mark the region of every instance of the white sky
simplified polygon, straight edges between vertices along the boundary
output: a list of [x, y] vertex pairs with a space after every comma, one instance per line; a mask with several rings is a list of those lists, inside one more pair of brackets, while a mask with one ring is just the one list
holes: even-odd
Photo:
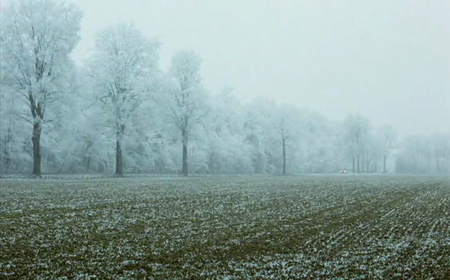
[[79, 62], [86, 58], [93, 44], [96, 32], [111, 24], [123, 21], [132, 21], [149, 37], [158, 36], [162, 42], [161, 67], [166, 70], [173, 54], [180, 49], [192, 49], [203, 58], [203, 76], [206, 85], [214, 94], [226, 86], [234, 86], [236, 93], [246, 102], [257, 96], [266, 96], [275, 100], [313, 109], [332, 119], [342, 119], [346, 114], [359, 112], [370, 119], [373, 124], [392, 123], [402, 133], [421, 133], [450, 132], [450, 1], [446, 0], [342, 0], [338, 1], [309, 0], [125, 0], [73, 0], [85, 13], [81, 33], [82, 39], [73, 56]]

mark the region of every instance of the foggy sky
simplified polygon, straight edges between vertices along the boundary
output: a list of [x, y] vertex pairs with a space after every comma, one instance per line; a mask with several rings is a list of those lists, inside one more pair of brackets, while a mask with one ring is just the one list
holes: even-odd
[[212, 93], [216, 93], [226, 86], [232, 86], [243, 101], [249, 101], [258, 96], [273, 98], [281, 103], [285, 102], [313, 109], [332, 119], [341, 120], [348, 113], [358, 112], [371, 119], [374, 125], [390, 123], [397, 127], [401, 133], [427, 133], [450, 132], [450, 1], [443, 0], [425, 1], [406, 0], [402, 1], [380, 0], [366, 1], [352, 0], [335, 1], [263, 0], [125, 0], [73, 0], [85, 13], [82, 25], [82, 39], [73, 56], [79, 62], [86, 58], [92, 48], [96, 32], [111, 24], [123, 21], [132, 21], [149, 37], [158, 36], [162, 43], [161, 62], [162, 69], [167, 69], [173, 54], [181, 49], [192, 49], [203, 58], [203, 76], [205, 84]]

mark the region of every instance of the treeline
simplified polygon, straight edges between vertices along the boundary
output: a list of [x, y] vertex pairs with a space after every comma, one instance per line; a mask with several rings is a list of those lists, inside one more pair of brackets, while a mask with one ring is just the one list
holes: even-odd
[[76, 6], [63, 1], [49, 0], [28, 1], [18, 0], [4, 8], [0, 36], [1, 41], [0, 80], [0, 173], [112, 173], [201, 174], [267, 173], [272, 174], [329, 173], [345, 169], [356, 173], [369, 172], [449, 172], [450, 137], [442, 135], [430, 138], [433, 145], [418, 145], [413, 137], [398, 143], [395, 129], [390, 125], [374, 128], [367, 119], [358, 114], [349, 115], [343, 123], [330, 120], [317, 113], [265, 99], [258, 99], [244, 105], [230, 87], [218, 93], [211, 93], [203, 86], [201, 74], [201, 58], [190, 50], [181, 51], [174, 56], [169, 71], [162, 71], [158, 66], [160, 44], [157, 40], [145, 37], [133, 24], [120, 24], [109, 27], [97, 35], [95, 49], [82, 66], [76, 66], [69, 56], [78, 43], [82, 13]]
[[409, 136], [404, 139], [396, 158], [396, 172], [401, 173], [432, 173], [443, 174], [450, 173], [450, 135], [437, 134], [432, 136]]

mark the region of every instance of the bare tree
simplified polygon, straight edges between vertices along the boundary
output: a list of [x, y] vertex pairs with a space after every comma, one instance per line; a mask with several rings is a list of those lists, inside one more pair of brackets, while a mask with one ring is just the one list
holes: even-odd
[[387, 160], [392, 150], [395, 146], [395, 145], [397, 138], [397, 133], [395, 129], [392, 125], [385, 125], [381, 127], [380, 132], [382, 136], [384, 143], [383, 151], [384, 149], [383, 158], [383, 172], [386, 173], [388, 172], [387, 167]]
[[46, 112], [50, 104], [56, 101], [64, 86], [63, 81], [70, 65], [69, 55], [79, 41], [80, 24], [82, 13], [77, 7], [64, 1], [46, 0], [17, 0], [9, 4], [2, 13], [2, 26], [0, 36], [3, 58], [6, 62], [8, 70], [4, 78], [5, 82], [9, 86], [23, 98], [27, 104], [30, 114], [24, 117], [32, 126], [33, 164], [33, 175], [41, 176], [41, 151], [40, 142], [43, 124], [46, 120]]
[[98, 34], [95, 52], [89, 63], [88, 70], [94, 88], [98, 93], [98, 98], [103, 104], [114, 131], [115, 137], [116, 158], [115, 175], [123, 176], [123, 138], [127, 123], [138, 108], [146, 98], [144, 94], [149, 92], [153, 79], [158, 72], [157, 67], [159, 43], [156, 41], [147, 39], [133, 24], [119, 24], [108, 28]]
[[[365, 164], [365, 172], [369, 173], [373, 171], [377, 172], [378, 168], [377, 167], [377, 163], [384, 154], [384, 144], [381, 137], [373, 132], [369, 132], [366, 136], [365, 142], [363, 148], [363, 156]], [[374, 167], [370, 168], [372, 164]]]
[[434, 156], [435, 164], [435, 168], [437, 173], [444, 173], [449, 171], [448, 166], [449, 161], [450, 157], [450, 135], [446, 134], [435, 134], [430, 137], [431, 144]]
[[286, 105], [284, 105], [279, 108], [279, 115], [276, 119], [277, 123], [276, 124], [278, 131], [281, 144], [282, 156], [282, 174], [285, 175], [287, 174], [287, 153], [288, 143], [293, 135], [294, 131], [293, 124], [292, 122], [297, 119], [294, 113], [295, 111], [294, 109]]
[[205, 103], [206, 95], [201, 83], [201, 58], [191, 51], [182, 51], [174, 56], [169, 73], [170, 81], [170, 97], [168, 101], [169, 111], [169, 119], [175, 126], [181, 135], [182, 147], [182, 174], [188, 177], [188, 146], [194, 127], [200, 123], [202, 119], [208, 114], [209, 110]]
[[282, 147], [283, 165], [283, 175], [286, 175], [286, 141], [287, 141], [289, 137], [285, 126], [285, 119], [283, 114], [280, 126], [280, 132]]

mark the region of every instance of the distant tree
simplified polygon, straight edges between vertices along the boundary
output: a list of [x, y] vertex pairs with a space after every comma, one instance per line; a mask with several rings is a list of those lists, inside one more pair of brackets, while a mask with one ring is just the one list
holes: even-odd
[[342, 168], [342, 164], [338, 163], [335, 149], [337, 148], [336, 145], [335, 133], [340, 130], [335, 125], [318, 113], [308, 110], [301, 110], [300, 116], [293, 118], [295, 122], [291, 125], [298, 130], [294, 139], [291, 140], [290, 145], [293, 146], [297, 143], [296, 149], [302, 151], [302, 155], [296, 165], [303, 166], [303, 172], [314, 173], [335, 172], [337, 169]]
[[2, 11], [2, 27], [0, 31], [0, 39], [2, 51], [2, 59], [8, 70], [2, 80], [3, 85], [8, 85], [26, 101], [30, 115], [24, 118], [32, 124], [33, 168], [33, 175], [41, 176], [41, 141], [42, 126], [46, 119], [46, 112], [49, 108], [58, 98], [58, 94], [65, 90], [63, 81], [70, 65], [69, 55], [79, 41], [80, 22], [82, 17], [81, 11], [75, 6], [65, 1], [47, 0], [18, 0], [10, 2]]
[[244, 113], [243, 107], [232, 88], [227, 87], [217, 94], [213, 96], [211, 113], [207, 116], [208, 126], [209, 154], [208, 161], [209, 172], [214, 174], [227, 173], [251, 173], [251, 163], [250, 146], [244, 141], [245, 137], [243, 130], [244, 119], [242, 114]]
[[32, 154], [27, 152], [31, 150], [31, 139], [29, 139], [29, 132], [27, 128], [23, 126], [23, 121], [17, 113], [25, 111], [26, 107], [8, 87], [3, 87], [0, 83], [0, 167], [0, 174], [5, 173], [29, 172], [27, 167], [32, 163]]
[[295, 108], [289, 106], [285, 104], [278, 108], [277, 109], [277, 115], [275, 119], [275, 125], [277, 129], [279, 140], [280, 145], [281, 143], [282, 165], [282, 174], [285, 175], [287, 174], [287, 154], [289, 146], [290, 141], [297, 137], [296, 132], [295, 134], [296, 129], [302, 129], [299, 126]]
[[104, 108], [107, 113], [115, 134], [116, 159], [115, 172], [116, 175], [123, 175], [123, 138], [127, 123], [138, 108], [146, 98], [145, 94], [149, 92], [154, 83], [153, 81], [158, 73], [157, 67], [159, 43], [156, 41], [147, 39], [133, 24], [119, 24], [108, 28], [98, 34], [96, 43], [95, 52], [88, 65], [89, 76], [93, 84], [93, 88], [98, 95], [98, 99], [104, 104]]
[[450, 171], [449, 167], [450, 159], [450, 135], [442, 134], [436, 134], [431, 137], [431, 143], [434, 156], [435, 166], [437, 173], [445, 173]]
[[388, 172], [387, 167], [387, 160], [392, 150], [395, 146], [397, 138], [397, 133], [395, 129], [392, 125], [386, 125], [382, 126], [379, 133], [380, 133], [383, 140], [383, 173], [384, 173]]
[[276, 166], [280, 166], [280, 152], [279, 137], [277, 129], [277, 125], [275, 115], [276, 105], [275, 101], [264, 98], [255, 98], [246, 108], [246, 113], [244, 117], [245, 121], [244, 126], [246, 138], [246, 142], [252, 147], [252, 154], [251, 156], [254, 172], [258, 174], [273, 173], [276, 171]]
[[358, 114], [354, 115], [350, 115], [344, 120], [345, 140], [347, 141], [347, 145], [352, 158], [352, 171], [359, 173], [361, 172], [361, 159], [364, 149], [367, 144], [368, 137], [370, 125], [369, 120], [365, 118]]
[[286, 126], [286, 120], [284, 114], [282, 114], [282, 115], [279, 128], [280, 132], [282, 148], [283, 166], [283, 175], [286, 175], [286, 148], [287, 142], [289, 138], [289, 134], [287, 129]]
[[206, 103], [207, 96], [201, 82], [201, 58], [192, 51], [181, 51], [173, 57], [171, 66], [169, 72], [169, 95], [164, 106], [168, 106], [168, 116], [169, 120], [176, 128], [181, 135], [182, 147], [182, 174], [187, 177], [189, 172], [188, 163], [188, 146], [195, 126], [201, 123], [202, 119], [208, 114], [209, 108]]
[[384, 139], [379, 135], [372, 131], [369, 131], [366, 138], [365, 144], [363, 147], [363, 157], [365, 165], [363, 170], [368, 173], [373, 172], [377, 172], [378, 170], [377, 164], [381, 158], [385, 155]]
[[401, 173], [427, 173], [425, 161], [426, 161], [423, 155], [427, 153], [423, 152], [428, 149], [425, 147], [426, 139], [422, 136], [414, 135], [410, 135], [403, 139], [400, 145], [400, 149], [396, 161], [396, 172]]

